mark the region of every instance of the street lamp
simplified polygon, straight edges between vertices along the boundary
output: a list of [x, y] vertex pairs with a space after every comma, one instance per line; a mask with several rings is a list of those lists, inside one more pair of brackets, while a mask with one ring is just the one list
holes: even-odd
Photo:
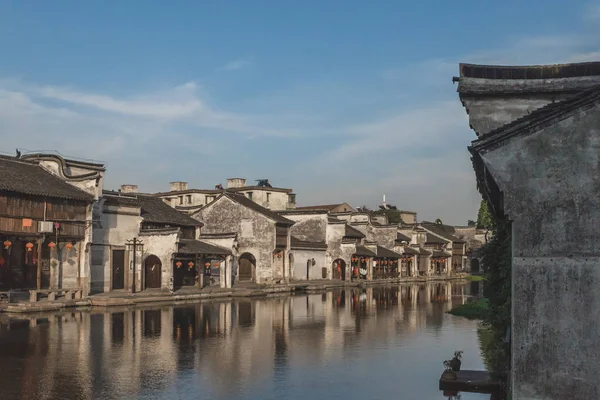
[[132, 272], [133, 270], [132, 283], [131, 292], [134, 293], [136, 292], [136, 263], [137, 249], [138, 247], [143, 248], [143, 242], [134, 237], [133, 239], [129, 240], [126, 241], [128, 246], [132, 247], [133, 254], [132, 261]]

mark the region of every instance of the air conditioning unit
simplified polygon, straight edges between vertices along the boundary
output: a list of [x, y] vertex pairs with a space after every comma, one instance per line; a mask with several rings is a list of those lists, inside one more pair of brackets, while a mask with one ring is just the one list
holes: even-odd
[[38, 232], [43, 233], [52, 233], [53, 231], [53, 222], [51, 221], [39, 221], [38, 224]]

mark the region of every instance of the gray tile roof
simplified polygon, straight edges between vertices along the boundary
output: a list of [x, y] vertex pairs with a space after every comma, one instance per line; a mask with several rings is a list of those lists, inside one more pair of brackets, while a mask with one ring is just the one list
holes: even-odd
[[402, 255], [384, 247], [378, 245], [377, 248], [377, 255], [378, 257], [395, 258], [400, 258], [403, 256]]
[[47, 171], [34, 161], [29, 161], [17, 159], [16, 157], [0, 156], [0, 191], [3, 191], [27, 195], [93, 202], [93, 196], [73, 186], [57, 176]]
[[325, 242], [316, 242], [304, 241], [292, 236], [291, 239], [291, 248], [294, 249], [319, 249], [326, 250], [328, 246]]
[[403, 250], [403, 255], [416, 255], [420, 254], [420, 251], [418, 249], [406, 246]]
[[411, 242], [411, 238], [403, 234], [398, 232], [397, 235], [396, 241], [400, 241], [398, 242], [404, 241], [409, 243]]
[[182, 239], [179, 246], [178, 253], [181, 254], [197, 254], [220, 255], [230, 255], [232, 254], [231, 250], [218, 246], [200, 240]]
[[346, 225], [345, 228], [345, 232], [344, 237], [359, 238], [365, 238], [366, 236], [360, 231], [348, 225]]
[[361, 245], [357, 245], [356, 248], [355, 254], [357, 255], [371, 257], [377, 257], [377, 254], [370, 250], [366, 247]]
[[137, 194], [137, 198], [142, 208], [141, 215], [145, 222], [163, 224], [183, 226], [191, 227], [202, 226], [201, 222], [190, 217], [186, 214], [175, 209], [166, 204], [162, 199], [155, 197]]

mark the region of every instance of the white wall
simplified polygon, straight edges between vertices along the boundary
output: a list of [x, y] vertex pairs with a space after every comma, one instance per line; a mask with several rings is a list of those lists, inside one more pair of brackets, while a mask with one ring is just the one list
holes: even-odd
[[314, 267], [311, 263], [309, 267], [309, 280], [322, 279], [322, 268], [327, 267], [326, 262], [326, 250], [316, 250], [294, 249], [290, 251], [292, 252], [294, 261], [292, 273], [292, 279], [301, 280], [307, 279], [307, 260], [314, 258], [315, 262]]

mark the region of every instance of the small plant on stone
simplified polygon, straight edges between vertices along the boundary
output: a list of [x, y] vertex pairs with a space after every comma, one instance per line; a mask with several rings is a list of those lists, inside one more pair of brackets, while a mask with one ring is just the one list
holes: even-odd
[[451, 364], [451, 360], [446, 360], [444, 361], [443, 362], [443, 366], [444, 364], [445, 371], [452, 371]]

